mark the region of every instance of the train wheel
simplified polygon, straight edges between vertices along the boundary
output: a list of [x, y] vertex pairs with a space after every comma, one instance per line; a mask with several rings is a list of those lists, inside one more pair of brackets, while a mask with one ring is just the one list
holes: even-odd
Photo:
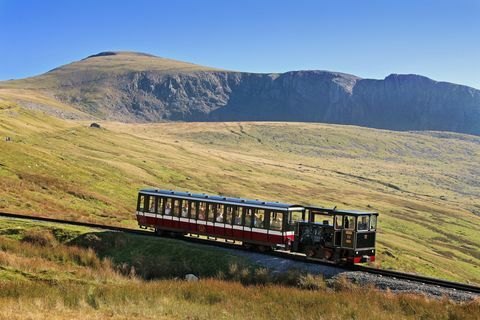
[[184, 234], [185, 233], [173, 232], [173, 231], [169, 233], [169, 236], [172, 238], [181, 238]]
[[256, 248], [257, 251], [261, 253], [262, 253], [266, 252], [271, 251], [272, 248], [269, 246], [261, 245], [257, 245]]
[[324, 249], [323, 252], [324, 255], [324, 259], [328, 260], [332, 260], [331, 259], [333, 255], [333, 252], [329, 249]]
[[242, 245], [245, 249], [249, 250], [253, 249], [254, 246], [250, 243], [246, 242], [243, 242]]
[[310, 257], [315, 257], [316, 255], [317, 254], [315, 249], [313, 248], [307, 248], [305, 252], [306, 256], [312, 258]]

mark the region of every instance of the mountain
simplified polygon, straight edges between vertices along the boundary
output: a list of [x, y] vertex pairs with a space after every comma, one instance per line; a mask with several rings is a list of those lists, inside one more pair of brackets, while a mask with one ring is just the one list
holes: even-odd
[[103, 52], [52, 70], [42, 75], [25, 79], [0, 82], [0, 88], [11, 88], [35, 90], [52, 95], [61, 102], [74, 106], [83, 112], [102, 119], [125, 121], [155, 122], [165, 120], [204, 121], [237, 121], [241, 120], [290, 121], [305, 121], [355, 125], [394, 130], [427, 130], [448, 131], [480, 135], [480, 90], [465, 86], [444, 82], [438, 82], [422, 76], [393, 74], [382, 80], [364, 79], [344, 73], [324, 71], [297, 71], [266, 74], [239, 72], [212, 68], [158, 57], [142, 53], [124, 52]]

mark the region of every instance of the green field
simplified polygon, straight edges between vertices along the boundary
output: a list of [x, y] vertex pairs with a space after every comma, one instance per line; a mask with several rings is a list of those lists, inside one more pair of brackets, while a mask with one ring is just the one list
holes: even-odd
[[[182, 123], [132, 124], [101, 122], [102, 129], [89, 129], [90, 121], [65, 120], [21, 107], [17, 101], [41, 101], [58, 109], [76, 112], [42, 94], [8, 89], [0, 89], [0, 210], [34, 214], [135, 227], [134, 213], [137, 189], [144, 187], [155, 187], [297, 203], [376, 211], [380, 212], [378, 243], [378, 266], [480, 284], [480, 238], [478, 232], [480, 225], [480, 138], [461, 134], [426, 132], [419, 133], [386, 131], [349, 126], [297, 123]], [[8, 136], [14, 140], [8, 143], [3, 138]]]
[[[87, 228], [15, 219], [0, 218], [0, 319], [186, 319], [243, 319], [247, 318], [264, 319], [346, 319], [471, 319], [480, 313], [480, 303], [476, 302], [455, 303], [445, 299], [437, 300], [415, 295], [383, 293], [371, 288], [360, 288], [341, 279], [328, 286], [322, 278], [291, 272], [282, 278], [275, 279], [268, 275], [268, 270], [255, 267], [251, 262], [217, 249], [169, 239], [109, 232]], [[189, 282], [181, 280], [188, 271], [200, 275], [200, 282]]]

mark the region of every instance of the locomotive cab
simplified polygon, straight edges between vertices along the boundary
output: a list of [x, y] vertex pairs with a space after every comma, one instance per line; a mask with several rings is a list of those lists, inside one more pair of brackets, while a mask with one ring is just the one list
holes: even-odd
[[342, 262], [350, 264], [364, 262], [370, 262], [375, 261], [375, 248], [376, 226], [378, 213], [372, 212], [347, 211], [314, 207], [306, 207], [306, 221], [297, 222], [295, 228], [295, 239], [292, 245], [292, 251], [305, 253], [309, 257], [317, 258], [335, 262]]

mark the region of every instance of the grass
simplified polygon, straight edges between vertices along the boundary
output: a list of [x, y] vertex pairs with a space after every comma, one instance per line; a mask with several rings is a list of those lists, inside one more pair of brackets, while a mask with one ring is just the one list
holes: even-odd
[[[0, 210], [50, 216], [135, 227], [134, 212], [137, 189], [144, 187], [157, 187], [272, 200], [378, 211], [380, 215], [378, 241], [378, 266], [408, 271], [465, 282], [480, 283], [480, 240], [478, 233], [480, 222], [480, 186], [477, 181], [480, 174], [480, 138], [472, 136], [449, 133], [421, 132], [395, 132], [347, 126], [287, 123], [187, 123], [129, 124], [102, 122], [102, 129], [90, 129], [87, 121], [63, 120], [17, 106], [14, 110], [0, 107], [0, 137], [11, 136], [14, 142], [0, 141]], [[3, 96], [3, 105], [12, 105], [12, 96]], [[22, 100], [31, 99], [25, 93]]]
[[[264, 319], [321, 319], [325, 318], [342, 319], [474, 319], [480, 312], [480, 301], [455, 303], [447, 299], [438, 300], [416, 295], [383, 293], [371, 288], [360, 288], [341, 279], [331, 287], [321, 277], [291, 273], [290, 283], [286, 277], [279, 285], [278, 279], [258, 282], [259, 278], [268, 278], [268, 271], [256, 268], [256, 282], [245, 283], [246, 277], [242, 277], [248, 262], [231, 256], [226, 271], [223, 263], [229, 256], [214, 248], [210, 249], [167, 239], [131, 235], [115, 236], [111, 233], [87, 228], [14, 219], [0, 218], [0, 318], [17, 319], [74, 319], [97, 318], [128, 319], [136, 318], [147, 319], [243, 319], [247, 318]], [[125, 268], [125, 263], [134, 264], [134, 256], [147, 255], [152, 261], [177, 260], [180, 256], [200, 267], [198, 271], [207, 266], [218, 273], [212, 276], [204, 274], [198, 282], [189, 282], [171, 278], [176, 275], [163, 268], [164, 264], [160, 263], [155, 268], [166, 271], [163, 275], [159, 273], [147, 281], [148, 275], [132, 272]]]

